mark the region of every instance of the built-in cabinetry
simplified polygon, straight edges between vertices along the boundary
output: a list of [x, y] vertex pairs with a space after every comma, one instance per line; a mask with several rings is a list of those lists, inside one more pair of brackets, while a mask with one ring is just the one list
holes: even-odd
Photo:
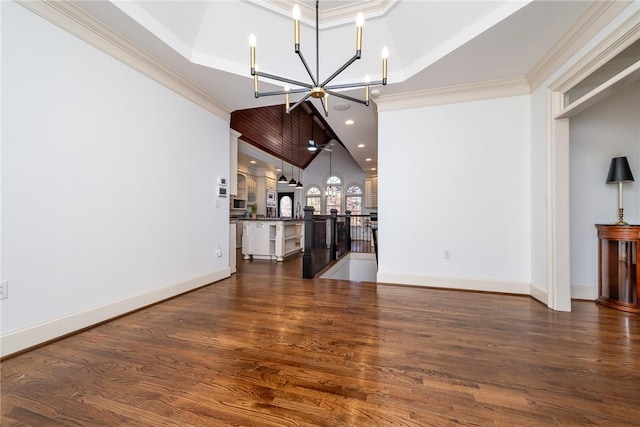
[[241, 221], [243, 230], [242, 237], [242, 251], [244, 259], [248, 259], [252, 257], [255, 259], [276, 259], [276, 261], [283, 261], [285, 257], [298, 252], [302, 249], [302, 228], [303, 222], [294, 220], [245, 219]]
[[378, 204], [378, 176], [373, 176], [373, 177], [365, 179], [365, 208], [377, 208]]
[[235, 197], [232, 197], [232, 201], [231, 210], [245, 211], [248, 210], [251, 205], [257, 202], [257, 182], [255, 178], [251, 176], [240, 173], [236, 174], [236, 187], [237, 189]]

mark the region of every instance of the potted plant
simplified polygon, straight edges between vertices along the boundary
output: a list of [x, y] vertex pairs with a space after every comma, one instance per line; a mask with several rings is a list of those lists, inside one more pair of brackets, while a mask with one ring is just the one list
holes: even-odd
[[251, 205], [251, 216], [254, 220], [256, 218], [257, 214], [257, 204], [255, 203]]

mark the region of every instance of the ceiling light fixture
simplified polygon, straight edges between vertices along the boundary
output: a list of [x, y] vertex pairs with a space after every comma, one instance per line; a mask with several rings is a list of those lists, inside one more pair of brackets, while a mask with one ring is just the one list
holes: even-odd
[[354, 124], [355, 123], [354, 120], [350, 119], [349, 119], [345, 121], [345, 125], [348, 125], [349, 126]]
[[278, 180], [278, 183], [282, 183], [286, 184], [288, 181], [284, 174], [283, 169], [284, 171], [284, 117], [284, 113], [281, 113], [281, 169], [282, 173]]
[[314, 123], [315, 121], [312, 116], [311, 131], [311, 138], [308, 142], [307, 149], [308, 151], [313, 152], [317, 151], [317, 144], [315, 143], [314, 136]]
[[365, 146], [365, 144], [361, 143], [362, 144], [358, 144], [357, 147], [360, 148], [364, 148]]
[[302, 183], [300, 179], [300, 168], [298, 168], [298, 181], [296, 187], [297, 190], [302, 190], [304, 188]]
[[[292, 117], [293, 116], [289, 115], [290, 119], [290, 137], [291, 149], [293, 152], [293, 122]], [[291, 173], [292, 177], [288, 184], [290, 187], [294, 187], [297, 185], [297, 181], [294, 178], [294, 173], [293, 162], [291, 165], [292, 175]]]
[[[285, 95], [286, 111], [289, 112], [304, 102], [310, 97], [320, 99], [327, 118], [329, 110], [328, 99], [330, 95], [368, 106], [370, 95], [370, 86], [387, 85], [387, 70], [388, 50], [385, 46], [382, 51], [382, 79], [371, 82], [368, 74], [362, 83], [328, 84], [354, 62], [361, 58], [363, 15], [359, 13], [356, 20], [356, 53], [324, 81], [320, 81], [319, 38], [319, 19], [318, 6], [319, 0], [316, 0], [316, 24], [315, 28], [316, 36], [316, 74], [313, 74], [300, 49], [300, 7], [296, 4], [293, 9], [294, 29], [294, 51], [298, 55], [308, 74], [311, 79], [312, 83], [307, 83], [259, 71], [256, 61], [256, 38], [252, 33], [249, 38], [251, 69], [251, 74], [254, 79], [254, 93], [255, 97], [278, 95]], [[258, 83], [259, 77], [278, 81], [300, 87], [291, 90], [287, 84], [283, 91], [259, 92]], [[365, 99], [363, 100], [340, 93], [335, 90], [348, 89], [353, 88], [365, 88]], [[303, 97], [290, 107], [289, 95], [295, 93], [304, 93]]]

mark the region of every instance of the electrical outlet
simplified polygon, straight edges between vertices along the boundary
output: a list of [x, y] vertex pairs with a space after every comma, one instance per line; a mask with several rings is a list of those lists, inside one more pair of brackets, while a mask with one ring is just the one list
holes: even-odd
[[217, 247], [216, 252], [216, 256], [218, 257], [222, 257], [222, 251], [220, 247]]
[[444, 259], [451, 259], [451, 251], [449, 250], [445, 250], [444, 253]]
[[8, 281], [4, 281], [0, 282], [0, 299], [7, 299], [8, 297]]

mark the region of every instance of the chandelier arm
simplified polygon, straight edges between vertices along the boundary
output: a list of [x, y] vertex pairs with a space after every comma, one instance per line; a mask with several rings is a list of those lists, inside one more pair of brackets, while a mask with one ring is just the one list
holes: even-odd
[[265, 96], [284, 95], [296, 93], [305, 93], [309, 92], [309, 89], [303, 88], [305, 89], [300, 88], [302, 89], [297, 89], [286, 91], [279, 91], [263, 92], [259, 92], [258, 95], [260, 97]]
[[302, 82], [287, 78], [274, 75], [262, 72], [256, 72], [257, 76], [274, 80], [280, 81], [282, 82], [304, 87], [310, 89], [314, 86], [310, 84]]
[[306, 70], [312, 81], [314, 86], [317, 86], [317, 82], [315, 77], [313, 75], [301, 51], [302, 50], [297, 50], [296, 54], [297, 53]]
[[365, 105], [369, 105], [366, 101], [362, 100], [337, 92], [330, 91], [325, 89], [327, 93], [333, 96], [339, 97], [347, 100]]
[[332, 85], [324, 87], [324, 89], [328, 91], [330, 90], [350, 88], [359, 88], [369, 86], [377, 86], [382, 85], [384, 84], [382, 80], [370, 82], [351, 83]]
[[336, 77], [354, 62], [360, 58], [361, 57], [357, 54], [351, 58], [343, 65], [328, 78], [319, 86], [323, 88], [324, 88], [327, 83], [328, 83]]
[[291, 112], [291, 111], [304, 102], [311, 96], [311, 93], [307, 93], [305, 96], [288, 109], [287, 108], [287, 113]]
[[328, 97], [324, 97], [320, 99], [323, 109], [325, 116], [325, 117], [329, 117], [328, 104]]

